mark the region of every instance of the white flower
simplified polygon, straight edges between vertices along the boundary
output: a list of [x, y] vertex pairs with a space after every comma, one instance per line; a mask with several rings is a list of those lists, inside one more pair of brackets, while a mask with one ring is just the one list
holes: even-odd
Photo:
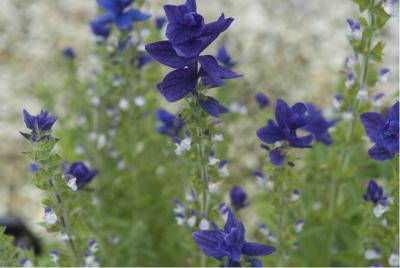
[[25, 258], [26, 259], [21, 260], [20, 264], [21, 264], [22, 267], [33, 267], [33, 265], [29, 260]]
[[212, 194], [216, 193], [217, 191], [218, 193], [219, 187], [219, 183], [217, 182], [218, 183], [214, 183], [210, 181], [208, 184], [209, 192]]
[[390, 16], [395, 16], [396, 14], [396, 6], [397, 0], [383, 0], [382, 2], [382, 6], [385, 12]]
[[176, 148], [175, 149], [175, 153], [178, 157], [179, 156], [186, 151], [190, 151], [191, 147], [191, 136], [187, 137], [183, 140], [177, 143], [175, 143]]
[[100, 105], [100, 101], [101, 102], [99, 97], [98, 96], [94, 96], [90, 99], [90, 103], [94, 106], [96, 106]]
[[63, 231], [61, 231], [58, 235], [59, 239], [63, 241], [66, 241], [70, 239], [69, 235], [67, 234]]
[[376, 218], [378, 218], [382, 215], [389, 210], [387, 202], [384, 200], [380, 201], [379, 201], [377, 205], [373, 208], [373, 213]]
[[354, 74], [351, 72], [346, 75], [347, 79], [345, 83], [346, 88], [350, 89], [354, 84], [355, 83]]
[[121, 110], [126, 111], [129, 109], [129, 100], [125, 98], [121, 98], [118, 104], [118, 106]]
[[217, 142], [222, 141], [224, 140], [224, 138], [222, 134], [221, 134], [216, 134], [212, 136], [212, 141], [216, 142], [219, 141]]
[[394, 252], [390, 255], [388, 262], [390, 266], [396, 267], [400, 267], [400, 262], [399, 255]]
[[94, 253], [98, 251], [98, 245], [99, 245], [97, 241], [98, 240], [93, 239], [88, 242], [88, 247], [91, 252]]
[[57, 216], [54, 212], [50, 207], [46, 207], [45, 209], [45, 213], [43, 219], [44, 222], [50, 225], [54, 225], [57, 221]]
[[134, 103], [136, 106], [141, 107], [145, 105], [146, 101], [142, 96], [138, 96], [134, 98]]
[[80, 155], [84, 154], [85, 150], [85, 148], [82, 144], [78, 144], [80, 145], [77, 145], [75, 149], [75, 153], [78, 155]]
[[290, 200], [294, 202], [295, 201], [297, 201], [300, 197], [300, 192], [296, 189], [292, 191], [291, 198]]
[[237, 102], [232, 102], [229, 106], [229, 110], [234, 113], [237, 113], [243, 115], [247, 114], [248, 110], [247, 107]]
[[352, 111], [346, 111], [348, 112], [343, 112], [342, 115], [342, 119], [346, 121], [349, 121], [354, 119], [354, 117]]
[[177, 222], [178, 225], [181, 226], [185, 223], [185, 219], [183, 215], [181, 214], [176, 214], [175, 218]]
[[209, 165], [213, 166], [220, 162], [220, 161], [219, 159], [215, 157], [215, 154], [211, 154], [209, 158], [208, 166]]
[[204, 217], [203, 217], [200, 222], [199, 225], [199, 229], [202, 230], [209, 230], [210, 226], [210, 224], [208, 220]]
[[192, 202], [195, 201], [195, 194], [193, 190], [194, 189], [187, 189], [185, 192], [185, 198], [188, 202]]
[[230, 174], [228, 168], [228, 166], [227, 161], [223, 161], [225, 160], [221, 161], [219, 166], [218, 171], [219, 176], [224, 177], [228, 177]]
[[295, 232], [298, 233], [302, 231], [303, 230], [304, 222], [303, 220], [298, 220], [296, 223], [295, 228]]
[[50, 251], [49, 255], [50, 255], [51, 262], [56, 263], [58, 263], [59, 257], [59, 252], [55, 250], [51, 250], [53, 251]]
[[99, 262], [96, 258], [96, 257], [88, 253], [85, 253], [84, 256], [85, 263], [85, 267], [99, 267]]
[[67, 182], [67, 186], [73, 191], [77, 191], [78, 189], [78, 187], [76, 183], [77, 179], [76, 177], [72, 177], [68, 179]]
[[189, 227], [193, 228], [195, 226], [197, 217], [196, 213], [193, 210], [190, 216], [187, 220], [187, 223]]
[[368, 91], [364, 88], [361, 88], [358, 92], [356, 96], [356, 98], [360, 101], [368, 101], [369, 99]]
[[365, 259], [369, 260], [376, 259], [380, 259], [381, 257], [381, 253], [379, 249], [380, 248], [376, 248], [372, 249], [369, 249], [364, 252], [364, 255]]
[[123, 170], [125, 167], [125, 161], [123, 159], [119, 159], [117, 163], [117, 170]]

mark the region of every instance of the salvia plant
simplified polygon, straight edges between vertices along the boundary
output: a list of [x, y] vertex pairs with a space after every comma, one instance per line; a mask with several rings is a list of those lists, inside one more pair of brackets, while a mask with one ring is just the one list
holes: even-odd
[[[397, 1], [353, 0], [360, 11], [359, 17], [343, 18], [351, 50], [342, 68], [339, 82], [328, 116], [318, 105], [307, 100], [292, 103], [282, 98], [274, 100], [261, 91], [252, 94], [253, 110], [237, 100], [235, 96], [245, 89], [239, 61], [231, 51], [233, 44], [224, 39], [235, 21], [223, 13], [211, 23], [198, 12], [196, 0], [192, 0], [176, 5], [165, 3], [162, 16], [153, 16], [145, 12], [145, 1], [123, 0], [96, 0], [100, 14], [87, 24], [96, 38], [96, 48], [93, 52], [99, 63], [86, 81], [80, 79], [78, 73], [79, 53], [69, 46], [62, 51], [66, 74], [65, 81], [55, 90], [42, 87], [39, 93], [47, 110], [36, 112], [23, 109], [22, 116], [25, 127], [20, 133], [30, 145], [24, 153], [31, 163], [31, 183], [43, 193], [41, 225], [48, 233], [40, 255], [6, 234], [8, 229], [0, 230], [0, 266], [219, 266], [223, 267], [242, 266], [399, 266], [399, 193], [398, 189], [399, 131], [399, 103], [396, 96], [383, 92], [373, 95], [389, 79], [390, 71], [383, 62], [384, 42], [379, 39], [379, 34], [398, 8]], [[258, 141], [247, 148], [238, 148], [232, 153], [237, 138], [230, 128], [238, 124], [240, 116], [248, 121], [250, 138]], [[253, 153], [258, 166], [255, 170], [241, 170], [242, 153]], [[381, 98], [385, 98], [391, 106], [383, 107]]]

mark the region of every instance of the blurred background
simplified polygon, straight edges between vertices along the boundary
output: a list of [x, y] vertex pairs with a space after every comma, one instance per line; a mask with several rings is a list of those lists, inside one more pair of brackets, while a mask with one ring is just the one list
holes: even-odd
[[[38, 96], [39, 88], [44, 85], [49, 88], [56, 87], [65, 79], [61, 49], [70, 45], [76, 51], [80, 80], [85, 81], [97, 63], [94, 54], [95, 40], [88, 26], [88, 22], [98, 14], [95, 0], [30, 0], [0, 0], [0, 7], [0, 196], [0, 214], [11, 212], [25, 220], [36, 233], [43, 234], [45, 229], [36, 224], [42, 218], [41, 195], [30, 183], [29, 162], [22, 152], [27, 149], [27, 142], [17, 133], [24, 128], [21, 112], [23, 108], [33, 111], [39, 111], [42, 105]], [[340, 72], [346, 57], [350, 55], [351, 49], [346, 37], [347, 25], [345, 19], [354, 17], [358, 12], [356, 5], [349, 0], [287, 0], [283, 1], [261, 0], [236, 1], [228, 0], [198, 0], [199, 12], [206, 16], [206, 21], [215, 20], [219, 15], [219, 11], [223, 10], [226, 16], [235, 18], [235, 22], [227, 33], [222, 36], [233, 58], [241, 64], [237, 70], [245, 74], [243, 80], [247, 92], [263, 91], [272, 99], [279, 97], [288, 98], [289, 102], [298, 101], [314, 101], [322, 107], [330, 105], [337, 85], [342, 76]], [[372, 90], [392, 94], [398, 91], [399, 25], [398, 16], [390, 20], [383, 31], [378, 35], [386, 42], [384, 62], [385, 66], [391, 69], [391, 75], [388, 83], [380, 85]], [[164, 14], [161, 7], [166, 1], [148, 0], [142, 8], [155, 16]], [[238, 91], [235, 96], [244, 103], [249, 103], [253, 97]], [[244, 156], [244, 163], [251, 168], [253, 164], [251, 155]], [[182, 1], [168, 1], [168, 3], [179, 3]], [[390, 103], [390, 97], [383, 100]], [[244, 118], [243, 123], [242, 127], [246, 126]]]

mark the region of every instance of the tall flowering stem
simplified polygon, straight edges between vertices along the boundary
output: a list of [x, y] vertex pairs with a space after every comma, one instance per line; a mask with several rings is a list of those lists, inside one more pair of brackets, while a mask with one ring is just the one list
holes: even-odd
[[37, 168], [33, 176], [32, 182], [38, 188], [46, 192], [46, 197], [43, 201], [43, 204], [46, 208], [45, 213], [56, 213], [53, 216], [55, 220], [51, 221], [45, 220], [49, 232], [58, 232], [68, 236], [69, 255], [72, 260], [71, 264], [79, 266], [77, 249], [74, 244], [70, 216], [68, 212], [68, 204], [71, 199], [70, 190], [63, 178], [62, 165], [62, 159], [55, 148], [58, 140], [50, 135], [50, 130], [57, 118], [49, 115], [47, 111], [43, 111], [37, 116], [31, 116], [28, 112], [24, 110], [24, 119], [27, 127], [32, 129], [31, 134], [21, 133], [24, 137], [30, 139], [32, 146], [32, 150], [25, 153], [35, 164]]
[[380, 29], [382, 29], [387, 21], [390, 17], [385, 11], [381, 1], [371, 0], [354, 0], [358, 5], [361, 12], [367, 11], [368, 15], [368, 19], [361, 17], [359, 21], [347, 20], [350, 27], [351, 32], [349, 36], [349, 40], [354, 52], [352, 59], [353, 64], [347, 64], [348, 71], [346, 85], [348, 89], [345, 95], [345, 109], [351, 108], [352, 112], [352, 120], [346, 125], [345, 130], [344, 144], [339, 154], [338, 170], [341, 172], [339, 177], [332, 176], [329, 184], [330, 192], [329, 198], [328, 219], [331, 222], [328, 241], [330, 247], [334, 243], [336, 224], [335, 210], [337, 205], [337, 198], [339, 194], [341, 179], [344, 175], [343, 171], [346, 170], [349, 163], [350, 157], [349, 149], [352, 144], [356, 143], [360, 144], [362, 140], [355, 137], [354, 135], [359, 119], [360, 109], [365, 109], [365, 104], [369, 97], [368, 89], [375, 86], [378, 80], [378, 73], [376, 69], [375, 64], [370, 62], [381, 63], [382, 60], [384, 44], [381, 40], [374, 45], [374, 39]]

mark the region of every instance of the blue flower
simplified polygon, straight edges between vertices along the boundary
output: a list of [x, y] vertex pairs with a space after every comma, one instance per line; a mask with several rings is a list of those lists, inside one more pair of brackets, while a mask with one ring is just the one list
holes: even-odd
[[36, 116], [29, 114], [24, 108], [23, 112], [23, 116], [26, 127], [31, 130], [31, 134], [27, 133], [20, 132], [24, 137], [31, 141], [35, 142], [39, 141], [44, 138], [48, 138], [52, 126], [53, 126], [57, 119], [57, 117], [53, 116], [50, 115], [48, 111], [44, 110], [46, 111], [41, 110], [40, 114]]
[[364, 200], [368, 201], [372, 201], [375, 204], [379, 204], [377, 203], [381, 200], [383, 200], [387, 199], [383, 196], [383, 189], [377, 184], [375, 180], [370, 180], [367, 187], [367, 191], [366, 194], [363, 195]]
[[202, 82], [203, 87], [207, 88], [225, 85], [223, 79], [228, 79], [240, 77], [241, 75], [235, 73], [228, 68], [221, 66], [213, 56], [209, 55], [200, 56], [200, 53], [207, 47], [224, 31], [229, 27], [233, 20], [232, 18], [225, 19], [223, 13], [216, 22], [205, 24], [202, 16], [196, 12], [196, 4], [194, 0], [187, 0], [185, 4], [177, 6], [171, 5], [165, 5], [164, 9], [169, 22], [166, 33], [168, 40], [156, 42], [146, 45], [146, 51], [157, 61], [169, 67], [176, 69], [165, 76], [162, 82], [157, 85], [158, 89], [169, 102], [174, 102], [179, 100], [190, 94], [194, 96], [199, 104], [206, 112], [215, 117], [219, 117], [219, 115], [228, 111], [225, 107], [219, 104], [217, 100], [208, 96], [200, 95], [196, 88], [199, 81]]
[[265, 94], [261, 92], [257, 92], [255, 96], [255, 99], [258, 105], [261, 110], [267, 107], [268, 105], [269, 107], [270, 102], [268, 98]]
[[329, 121], [324, 118], [321, 112], [314, 104], [308, 102], [307, 107], [308, 111], [311, 118], [310, 120], [302, 129], [309, 132], [313, 134], [316, 141], [320, 142], [326, 145], [330, 145], [332, 144], [332, 140], [328, 131], [331, 127], [335, 125], [336, 121], [337, 120], [329, 120]]
[[354, 21], [351, 19], [347, 19], [347, 23], [349, 24], [351, 32], [350, 33], [351, 37], [355, 39], [356, 40], [361, 40], [362, 38], [363, 29], [359, 21]]
[[129, 7], [134, 0], [96, 0], [99, 7], [107, 12], [99, 16], [90, 22], [91, 29], [94, 34], [106, 38], [110, 33], [113, 22], [119, 30], [128, 30], [132, 28], [132, 24], [133, 22], [146, 20], [152, 16], [150, 14], [142, 13], [139, 9], [129, 8]]
[[268, 144], [273, 144], [279, 141], [285, 142], [284, 145], [278, 147], [270, 151], [270, 159], [273, 164], [278, 166], [283, 164], [285, 159], [284, 149], [288, 146], [296, 148], [308, 148], [313, 139], [313, 135], [302, 136], [304, 137], [297, 137], [296, 130], [303, 127], [308, 124], [311, 119], [306, 105], [302, 103], [297, 103], [291, 107], [288, 106], [286, 102], [281, 99], [278, 99], [276, 105], [275, 114], [276, 122], [272, 120], [269, 120], [267, 126], [259, 129], [256, 133], [259, 139]]
[[36, 173], [37, 172], [39, 168], [38, 164], [34, 163], [31, 163], [30, 166], [30, 170], [32, 173]]
[[395, 154], [399, 154], [399, 102], [397, 101], [391, 108], [388, 113], [386, 117], [375, 112], [371, 112], [363, 113], [360, 117], [365, 129], [366, 133], [371, 141], [375, 143], [373, 147], [368, 150], [369, 155], [375, 160], [382, 161], [389, 159], [393, 159]]
[[233, 61], [226, 48], [225, 45], [221, 45], [218, 49], [217, 52], [216, 59], [226, 67], [227, 67], [231, 68], [237, 65], [237, 62]]
[[379, 81], [383, 82], [387, 82], [389, 78], [390, 73], [390, 69], [383, 67], [385, 68], [383, 68], [379, 71], [379, 75], [378, 77]]
[[74, 51], [71, 47], [67, 47], [63, 49], [62, 52], [63, 54], [66, 58], [71, 60], [75, 58], [76, 56], [75, 52]]
[[247, 195], [243, 188], [239, 186], [236, 185], [232, 187], [230, 191], [230, 197], [231, 203], [234, 209], [237, 210], [238, 210], [248, 205], [247, 200]]
[[227, 265], [229, 268], [233, 264], [237, 265], [240, 261], [242, 255], [249, 256], [260, 256], [272, 254], [275, 250], [275, 247], [245, 241], [245, 232], [244, 225], [234, 217], [233, 213], [228, 209], [228, 216], [223, 230], [218, 229], [214, 224], [214, 230], [200, 230], [193, 233], [192, 236], [196, 244], [205, 255], [216, 259], [222, 261], [224, 257], [227, 257]]
[[167, 20], [166, 17], [162, 16], [159, 16], [155, 18], [155, 22], [156, 28], [161, 29], [162, 29]]
[[172, 137], [179, 137], [179, 132], [180, 134], [181, 130], [185, 123], [183, 119], [178, 116], [176, 116], [163, 109], [159, 109], [157, 112], [156, 116], [157, 120], [159, 123], [157, 130], [160, 134], [168, 135]]
[[74, 162], [64, 172], [64, 176], [67, 181], [67, 185], [73, 190], [75, 191], [82, 188], [88, 183], [92, 180], [97, 173], [97, 170], [93, 169], [91, 170], [82, 162]]

